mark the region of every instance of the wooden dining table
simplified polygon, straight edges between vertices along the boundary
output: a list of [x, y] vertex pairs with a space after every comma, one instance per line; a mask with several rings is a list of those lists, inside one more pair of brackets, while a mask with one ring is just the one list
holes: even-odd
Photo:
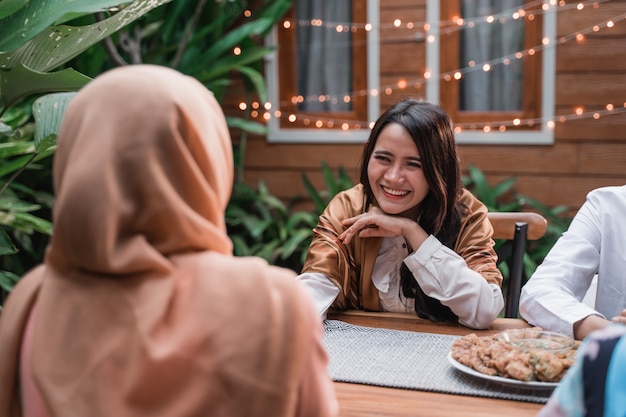
[[[339, 417], [362, 417], [366, 416], [387, 417], [527, 417], [536, 415], [541, 408], [542, 404], [519, 401], [430, 392], [352, 383], [334, 382], [340, 409]], [[521, 319], [497, 318], [488, 330], [474, 330], [455, 323], [435, 323], [418, 317], [413, 314], [378, 312], [350, 311], [329, 311], [328, 319], [337, 320], [359, 326], [462, 336], [472, 333], [482, 336], [498, 333], [504, 330], [531, 327]]]

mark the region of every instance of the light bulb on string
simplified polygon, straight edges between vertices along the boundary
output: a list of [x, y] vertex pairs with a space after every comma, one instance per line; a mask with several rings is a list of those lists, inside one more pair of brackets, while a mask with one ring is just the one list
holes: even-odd
[[[305, 97], [300, 96], [290, 101], [301, 103], [305, 100], [323, 102], [327, 100], [334, 102], [341, 100], [345, 102], [348, 98], [358, 96], [378, 96], [380, 89], [387, 95], [391, 95], [395, 89], [403, 89], [410, 85], [420, 89], [424, 81], [432, 77], [430, 71], [424, 71], [424, 77], [413, 80], [399, 80], [393, 84], [372, 89], [345, 93], [339, 95], [340, 99], [331, 95], [322, 95], [314, 97]], [[547, 38], [542, 38], [542, 44], [524, 51], [518, 51], [514, 54], [484, 63], [473, 63], [467, 67], [439, 74], [440, 80], [451, 81], [451, 77], [459, 81], [464, 74], [475, 68], [481, 68], [485, 71], [490, 70], [497, 64], [507, 65], [511, 63], [511, 58], [522, 59], [527, 55], [532, 56], [544, 48], [557, 46]], [[605, 27], [610, 29], [615, 26], [615, 21], [619, 21], [625, 18], [626, 14], [622, 14], [583, 30], [559, 38], [558, 45], [574, 40], [579, 42], [584, 41], [586, 33], [598, 32]], [[456, 17], [455, 26], [446, 30], [458, 30], [479, 23], [472, 21], [466, 21]], [[577, 3], [578, 10], [583, 10], [585, 5], [592, 5], [596, 9], [599, 4], [609, 0], [600, 0]], [[482, 18], [483, 22], [494, 23], [496, 20], [502, 24], [508, 17], [487, 16]], [[511, 18], [521, 18], [531, 16], [524, 9], [519, 9], [510, 14]], [[519, 120], [515, 123], [531, 126], [542, 121], [538, 120]], [[327, 25], [322, 19], [313, 19], [309, 24], [320, 26]], [[561, 0], [558, 5], [561, 9], [568, 9], [574, 6]], [[373, 24], [367, 23], [360, 29], [373, 30]], [[394, 27], [401, 27], [402, 23], [400, 19], [396, 19], [393, 23]], [[418, 27], [423, 25], [419, 22], [411, 22], [413, 26]], [[595, 119], [601, 117], [600, 113], [590, 114]], [[557, 1], [551, 0], [550, 5], [557, 8]], [[424, 30], [429, 31], [428, 23], [423, 23]], [[582, 115], [581, 110], [576, 110], [574, 114], [578, 116]], [[349, 27], [352, 32], [357, 28], [353, 25]], [[550, 8], [542, 6], [542, 11], [546, 11]], [[502, 125], [497, 130], [506, 129], [506, 126]], [[538, 15], [541, 11], [535, 10], [533, 14]], [[346, 124], [337, 124], [343, 129]], [[553, 125], [555, 121], [549, 121], [548, 124]], [[432, 33], [429, 40], [434, 40]], [[509, 125], [516, 125], [510, 121]], [[496, 130], [489, 127], [489, 131]], [[609, 111], [610, 103], [606, 109]], [[558, 122], [563, 122], [561, 117]], [[482, 128], [474, 126], [471, 128]]]

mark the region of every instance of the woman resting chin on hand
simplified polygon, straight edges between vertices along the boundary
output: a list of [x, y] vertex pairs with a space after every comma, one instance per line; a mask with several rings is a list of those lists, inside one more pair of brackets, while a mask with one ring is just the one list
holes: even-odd
[[496, 254], [486, 207], [461, 185], [459, 164], [451, 121], [447, 113], [439, 106], [407, 98], [388, 109], [377, 121], [362, 152], [360, 184], [335, 196], [320, 217], [299, 279], [306, 284], [315, 301], [319, 314], [324, 317], [328, 308], [402, 312], [414, 311], [418, 316], [435, 321], [457, 321], [471, 328], [487, 328], [502, 310], [504, 303], [501, 289], [502, 277], [496, 266]]

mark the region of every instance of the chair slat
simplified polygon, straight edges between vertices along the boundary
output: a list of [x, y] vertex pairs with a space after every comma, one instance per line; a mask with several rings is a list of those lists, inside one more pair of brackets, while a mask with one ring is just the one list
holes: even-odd
[[513, 240], [515, 231], [515, 223], [519, 222], [528, 224], [527, 235], [527, 240], [537, 240], [544, 236], [547, 229], [547, 220], [540, 214], [533, 212], [489, 212], [487, 215], [494, 229], [493, 239], [498, 239]]
[[[532, 212], [489, 212], [488, 217], [494, 230], [493, 238], [506, 240], [505, 244], [499, 247], [498, 254], [498, 263], [502, 262], [504, 255], [511, 259], [508, 284], [508, 288], [504, 312], [506, 318], [517, 318], [519, 311], [519, 299], [522, 285], [523, 257], [527, 240], [536, 240], [541, 238], [545, 233], [547, 229], [547, 221], [542, 215]], [[506, 251], [503, 249], [511, 249]]]

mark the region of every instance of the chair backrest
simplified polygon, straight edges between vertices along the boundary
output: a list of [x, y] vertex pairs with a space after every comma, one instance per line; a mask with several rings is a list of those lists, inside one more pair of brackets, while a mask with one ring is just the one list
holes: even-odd
[[505, 306], [505, 317], [517, 318], [519, 313], [519, 299], [522, 285], [523, 261], [527, 240], [537, 240], [544, 236], [547, 229], [547, 221], [542, 215], [532, 212], [489, 212], [488, 217], [494, 230], [493, 239], [506, 241], [496, 249], [499, 264], [510, 257], [509, 267], [510, 271]]

